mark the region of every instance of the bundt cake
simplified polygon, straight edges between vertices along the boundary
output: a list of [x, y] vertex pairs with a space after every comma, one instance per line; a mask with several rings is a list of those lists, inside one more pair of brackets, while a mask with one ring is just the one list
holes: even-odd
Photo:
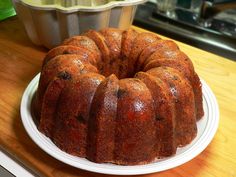
[[201, 83], [190, 59], [179, 48], [173, 41], [163, 39], [152, 33], [140, 33], [132, 29], [122, 30], [110, 28], [99, 31], [90, 30], [83, 34], [65, 40], [61, 45], [50, 50], [45, 56], [40, 77], [38, 88], [34, 102], [34, 110], [38, 124], [38, 129], [47, 136], [61, 149], [73, 155], [86, 158], [94, 162], [101, 163], [107, 162], [125, 165], [146, 164], [156, 159], [175, 155], [177, 147], [188, 145], [195, 137], [197, 133], [196, 121], [203, 116], [202, 94]]

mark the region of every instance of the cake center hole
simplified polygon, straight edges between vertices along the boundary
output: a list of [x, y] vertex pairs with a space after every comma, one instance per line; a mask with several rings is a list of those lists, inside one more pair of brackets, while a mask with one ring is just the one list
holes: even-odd
[[99, 67], [99, 73], [105, 76], [106, 77], [110, 76], [112, 74], [116, 75], [116, 76], [118, 79], [131, 78], [137, 73], [135, 72], [140, 72], [134, 70], [137, 68], [133, 67], [135, 69], [130, 69], [128, 66], [128, 64], [127, 60], [117, 59], [116, 60], [112, 60], [108, 63], [105, 63]]

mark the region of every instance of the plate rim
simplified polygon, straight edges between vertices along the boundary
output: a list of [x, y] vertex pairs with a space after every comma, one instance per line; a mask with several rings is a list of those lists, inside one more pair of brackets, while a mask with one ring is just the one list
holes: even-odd
[[[206, 125], [205, 129], [203, 133], [198, 140], [194, 144], [190, 143], [191, 147], [179, 155], [173, 156], [166, 159], [172, 163], [170, 165], [163, 163], [161, 167], [157, 164], [162, 162], [159, 161], [143, 165], [126, 166], [111, 164], [98, 164], [87, 160], [87, 164], [80, 163], [73, 161], [73, 157], [85, 160], [84, 158], [76, 157], [65, 152], [61, 150], [51, 142], [52, 143], [47, 142], [46, 148], [41, 141], [40, 143], [41, 135], [48, 140], [51, 141], [50, 139], [40, 132], [38, 130], [35, 124], [31, 115], [31, 102], [34, 94], [38, 85], [40, 73], [32, 79], [26, 88], [22, 96], [20, 109], [21, 119], [24, 127], [27, 133], [33, 141], [35, 143], [44, 151], [51, 156], [60, 161], [74, 167], [79, 168], [84, 170], [98, 173], [114, 175], [134, 175], [147, 174], [167, 170], [181, 165], [191, 160], [201, 153], [209, 144], [212, 140], [216, 132], [219, 125], [219, 107], [215, 95], [205, 81], [201, 79], [203, 94], [203, 99], [205, 99], [208, 109], [208, 116]], [[58, 151], [53, 151], [50, 149], [51, 143], [56, 147]], [[194, 148], [198, 142], [199, 143], [198, 148]], [[211, 125], [209, 122], [209, 117], [211, 117]], [[63, 159], [64, 156], [69, 158], [67, 159]], [[185, 158], [180, 158], [185, 154]], [[163, 161], [166, 161], [165, 158]]]

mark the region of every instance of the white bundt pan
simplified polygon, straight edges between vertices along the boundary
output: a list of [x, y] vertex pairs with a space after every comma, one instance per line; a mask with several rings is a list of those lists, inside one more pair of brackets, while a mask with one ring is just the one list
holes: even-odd
[[61, 43], [64, 39], [72, 36], [77, 35], [90, 29], [98, 30], [107, 27], [113, 27], [123, 29], [127, 29], [132, 24], [136, 9], [137, 5], [146, 2], [147, 0], [104, 0], [12, 0], [16, 11], [18, 16], [23, 23], [29, 37], [34, 44], [38, 45], [42, 45], [48, 48], [54, 47]]

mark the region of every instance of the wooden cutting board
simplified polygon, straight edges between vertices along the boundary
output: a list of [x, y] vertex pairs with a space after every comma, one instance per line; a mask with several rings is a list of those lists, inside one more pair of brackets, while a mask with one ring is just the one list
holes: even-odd
[[[61, 162], [48, 155], [35, 144], [30, 138], [23, 127], [20, 116], [20, 103], [23, 92], [26, 87], [31, 80], [40, 70], [42, 59], [47, 51], [45, 48], [33, 45], [29, 40], [24, 30], [23, 26], [16, 16], [7, 20], [0, 22], [0, 114], [0, 142], [1, 148], [7, 152], [13, 157], [22, 163], [34, 173], [40, 176], [59, 177], [68, 177], [79, 176], [83, 177], [94, 176], [98, 177], [106, 175], [89, 172], [72, 167]], [[221, 176], [236, 176], [236, 131], [235, 127], [236, 123], [236, 69], [236, 63], [226, 59], [181, 43], [178, 43], [181, 49], [189, 55], [193, 62], [197, 72], [208, 84], [212, 89], [216, 96], [220, 107], [220, 123], [218, 131], [211, 144], [199, 156], [187, 163], [173, 169], [162, 172], [145, 175], [138, 175], [141, 177], [156, 177], [185, 176], [202, 176], [206, 177]], [[135, 28], [141, 31], [143, 29]]]

